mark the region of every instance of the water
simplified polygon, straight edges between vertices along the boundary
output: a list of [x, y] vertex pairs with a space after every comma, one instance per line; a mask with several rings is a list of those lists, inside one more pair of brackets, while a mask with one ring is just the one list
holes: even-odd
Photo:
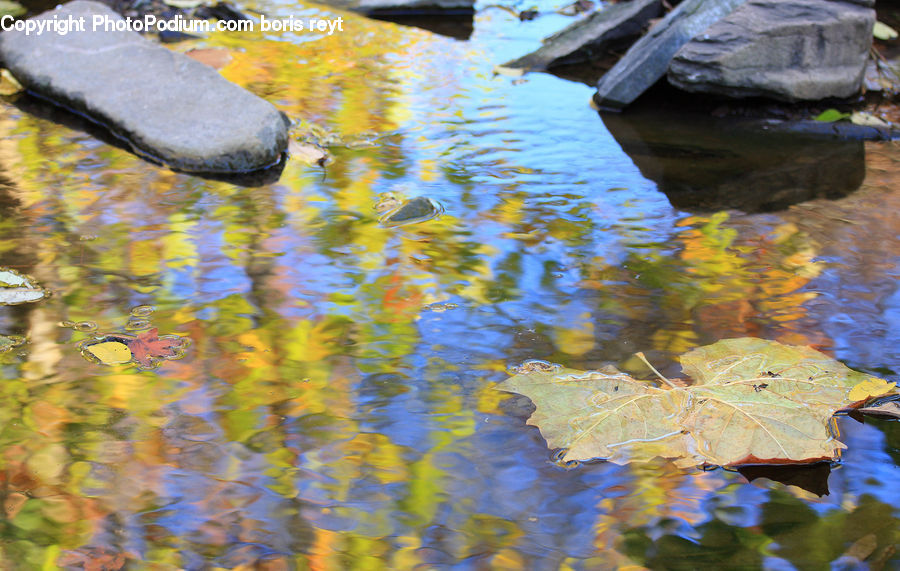
[[[347, 15], [343, 34], [225, 34], [195, 44], [230, 49], [233, 60], [221, 73], [268, 99], [293, 118], [348, 140], [375, 138], [376, 147], [334, 147], [326, 167], [289, 162], [277, 182], [246, 187], [169, 172], [80, 130], [4, 102], [0, 124], [0, 265], [27, 273], [54, 292], [49, 299], [0, 311], [0, 334], [28, 336], [28, 344], [1, 355], [2, 558], [8, 568], [104, 566], [108, 568], [489, 569], [726, 568], [749, 569], [896, 568], [899, 432], [896, 422], [841, 420], [844, 461], [830, 473], [820, 465], [801, 475], [826, 494], [733, 472], [684, 470], [665, 463], [559, 465], [536, 429], [525, 425], [529, 401], [493, 389], [510, 368], [532, 358], [584, 369], [611, 364], [646, 376], [634, 353], [641, 350], [665, 375], [678, 375], [677, 354], [724, 337], [755, 336], [820, 348], [858, 369], [900, 381], [898, 265], [900, 164], [894, 143], [826, 143], [781, 137], [721, 136], [707, 141], [672, 115], [600, 118], [589, 106], [591, 87], [546, 75], [494, 76], [492, 66], [522, 54], [567, 19], [554, 15], [523, 23], [500, 9], [482, 8], [468, 42]], [[141, 327], [191, 338], [185, 357], [149, 370], [84, 360], [76, 345], [91, 335], [124, 335], [141, 306]], [[376, 205], [386, 192], [404, 201], [424, 196], [445, 208], [440, 217], [390, 229], [380, 224]], [[330, 15], [312, 4], [256, 5], [273, 17]], [[96, 333], [59, 326], [60, 322], [95, 322]]]

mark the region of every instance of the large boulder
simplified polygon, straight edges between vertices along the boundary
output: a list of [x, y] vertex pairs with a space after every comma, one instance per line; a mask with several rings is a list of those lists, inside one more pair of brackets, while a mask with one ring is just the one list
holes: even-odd
[[683, 46], [671, 61], [668, 71], [668, 81], [683, 90], [739, 97], [761, 96], [785, 101], [814, 100], [832, 97], [849, 97], [858, 92], [864, 77], [875, 18], [874, 9], [859, 3], [825, 0], [750, 0]]
[[624, 108], [665, 75], [671, 59], [681, 47], [697, 35], [748, 0], [684, 0], [661, 21], [651, 28], [649, 32], [634, 44], [617, 64], [599, 80], [595, 101], [602, 108]]
[[48, 33], [27, 35], [23, 32], [7, 31], [0, 34], [0, 59], [19, 81], [33, 93], [80, 113], [101, 124], [126, 141], [137, 154], [177, 169], [192, 172], [225, 173], [247, 172], [270, 166], [278, 162], [286, 149], [288, 138], [286, 117], [266, 101], [221, 77], [214, 69], [185, 56], [171, 51], [143, 37], [134, 31], [93, 30], [94, 15], [121, 22], [121, 17], [103, 4], [84, 0], [76, 0], [36, 17], [40, 20], [67, 19], [85, 22], [84, 31], [72, 31], [68, 34]]
[[555, 34], [543, 40], [543, 44], [538, 50], [503, 65], [503, 67], [533, 71], [542, 71], [555, 66], [577, 63], [589, 60], [606, 49], [615, 42], [638, 36], [651, 20], [662, 14], [662, 4], [660, 0], [632, 0], [605, 7], [574, 23]]

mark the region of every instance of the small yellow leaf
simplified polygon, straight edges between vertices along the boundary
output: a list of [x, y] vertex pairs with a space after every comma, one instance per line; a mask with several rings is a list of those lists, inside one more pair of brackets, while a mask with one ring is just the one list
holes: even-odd
[[867, 379], [853, 387], [848, 396], [849, 400], [853, 402], [863, 401], [869, 398], [883, 395], [888, 393], [896, 387], [895, 383], [886, 381], [875, 377]]
[[107, 341], [85, 347], [84, 350], [100, 360], [101, 363], [109, 365], [129, 363], [132, 359], [132, 353], [128, 346], [123, 343], [116, 341]]
[[14, 95], [24, 90], [24, 88], [12, 74], [7, 69], [0, 69], [0, 95], [7, 96]]
[[873, 36], [877, 39], [884, 41], [895, 40], [898, 36], [898, 31], [880, 21], [876, 21], [873, 30]]
[[317, 145], [308, 143], [302, 143], [292, 139], [289, 141], [288, 152], [292, 159], [300, 161], [310, 166], [316, 165], [323, 166], [328, 162], [329, 156], [327, 152]]

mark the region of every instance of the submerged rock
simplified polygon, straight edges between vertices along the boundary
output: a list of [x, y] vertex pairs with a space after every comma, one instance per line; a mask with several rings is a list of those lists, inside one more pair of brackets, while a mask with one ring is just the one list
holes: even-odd
[[750, 0], [683, 46], [671, 61], [668, 71], [668, 82], [686, 91], [712, 93], [736, 97], [762, 96], [786, 101], [813, 100], [835, 97], [849, 97], [859, 91], [864, 77], [875, 19], [874, 9], [855, 3], [827, 0]]
[[622, 59], [599, 80], [595, 101], [599, 106], [607, 108], [624, 108], [665, 75], [671, 59], [680, 48], [694, 37], [748, 0], [685, 0], [631, 47]]
[[443, 207], [438, 203], [432, 199], [425, 197], [416, 197], [406, 202], [401, 206], [381, 218], [381, 224], [386, 227], [394, 227], [417, 223], [429, 220], [438, 216], [444, 212]]
[[661, 0], [632, 0], [609, 6], [595, 12], [586, 18], [576, 22], [544, 40], [544, 45], [534, 52], [504, 64], [503, 67], [536, 71], [546, 70], [554, 66], [572, 64], [590, 60], [597, 54], [607, 49], [612, 43], [639, 35], [652, 19], [660, 15], [662, 11]]
[[17, 79], [31, 92], [85, 115], [127, 141], [135, 153], [177, 169], [194, 172], [231, 173], [254, 171], [277, 163], [288, 145], [287, 118], [266, 101], [221, 77], [215, 70], [186, 56], [171, 51], [131, 31], [92, 29], [94, 15], [121, 22], [121, 17], [103, 4], [84, 0], [76, 0], [35, 18], [46, 20], [71, 18], [85, 21], [85, 30], [66, 34], [48, 33], [27, 35], [23, 32], [8, 31], [0, 34], [0, 58]]

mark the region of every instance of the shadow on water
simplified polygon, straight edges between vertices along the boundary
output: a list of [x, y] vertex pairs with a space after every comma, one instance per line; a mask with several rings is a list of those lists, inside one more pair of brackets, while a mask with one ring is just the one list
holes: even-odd
[[829, 495], [828, 480], [831, 473], [831, 464], [827, 462], [819, 462], [814, 464], [784, 465], [750, 465], [739, 468], [738, 472], [751, 482], [759, 478], [764, 478], [787, 485], [796, 486], [819, 496]]
[[374, 13], [369, 16], [376, 20], [386, 21], [401, 25], [419, 28], [437, 34], [459, 40], [469, 40], [474, 30], [474, 13], [451, 14], [443, 15], [432, 14], [414, 15], [406, 14]]
[[[26, 92], [9, 102], [20, 110], [36, 117], [62, 125], [70, 129], [86, 133], [102, 142], [133, 154], [152, 164], [167, 168], [157, 161], [140, 153], [136, 153], [127, 140], [117, 135], [103, 125], [57, 104]], [[266, 168], [255, 171], [231, 174], [219, 173], [187, 173], [202, 178], [225, 182], [239, 186], [250, 187], [264, 186], [278, 181], [285, 166], [287, 158], [284, 154], [279, 162]], [[184, 172], [177, 169], [171, 169], [176, 172]]]
[[673, 206], [686, 211], [708, 212], [726, 209], [737, 209], [747, 212], [768, 212], [782, 210], [794, 204], [818, 198], [837, 199], [851, 194], [861, 186], [865, 173], [865, 151], [863, 141], [831, 139], [796, 133], [771, 133], [758, 123], [748, 123], [732, 120], [718, 120], [707, 115], [677, 114], [644, 109], [635, 113], [603, 114], [602, 119], [606, 127], [644, 176], [656, 182], [660, 191], [664, 192]]

